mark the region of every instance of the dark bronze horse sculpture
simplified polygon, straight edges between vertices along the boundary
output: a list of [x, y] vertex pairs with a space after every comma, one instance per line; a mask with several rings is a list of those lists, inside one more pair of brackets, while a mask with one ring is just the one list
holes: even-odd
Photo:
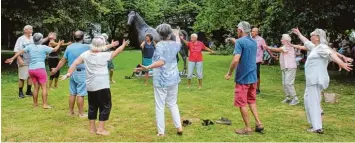
[[[152, 26], [147, 25], [145, 21], [143, 19], [137, 12], [133, 11], [131, 11], [128, 15], [128, 23], [126, 24], [130, 25], [131, 35], [130, 34], [132, 43], [135, 47], [139, 48], [139, 46], [145, 39], [145, 35], [149, 33], [152, 34], [153, 38], [153, 39], [157, 44], [160, 40], [160, 37], [155, 28], [150, 27]], [[188, 53], [187, 46], [181, 41], [183, 46], [179, 52], [181, 57], [182, 57], [184, 64], [184, 69], [182, 72], [182, 74], [186, 74], [187, 64], [187, 59]], [[184, 35], [183, 36], [186, 41], [188, 34], [187, 36], [187, 32], [183, 30], [180, 30], [180, 35]], [[174, 40], [180, 37], [175, 37], [175, 35], [172, 35], [171, 40]], [[177, 56], [178, 60], [179, 60], [178, 54]], [[172, 30], [177, 30], [175, 29], [174, 29]]]

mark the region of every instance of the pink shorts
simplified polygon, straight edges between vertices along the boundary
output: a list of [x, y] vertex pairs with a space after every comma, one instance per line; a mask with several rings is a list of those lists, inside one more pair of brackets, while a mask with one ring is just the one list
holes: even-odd
[[238, 107], [244, 107], [248, 104], [254, 104], [256, 101], [256, 91], [257, 83], [253, 83], [255, 84], [236, 84], [235, 86], [235, 90], [234, 105]]
[[43, 68], [39, 68], [41, 69], [30, 69], [29, 71], [29, 75], [33, 82], [34, 83], [36, 83], [43, 84], [47, 82], [47, 74], [45, 69]]

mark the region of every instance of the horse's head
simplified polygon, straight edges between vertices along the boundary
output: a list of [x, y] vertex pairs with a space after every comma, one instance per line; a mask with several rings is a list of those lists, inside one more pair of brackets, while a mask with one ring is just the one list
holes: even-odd
[[131, 11], [128, 15], [128, 20], [127, 24], [130, 25], [131, 25], [132, 22], [136, 15], [136, 12], [135, 11]]

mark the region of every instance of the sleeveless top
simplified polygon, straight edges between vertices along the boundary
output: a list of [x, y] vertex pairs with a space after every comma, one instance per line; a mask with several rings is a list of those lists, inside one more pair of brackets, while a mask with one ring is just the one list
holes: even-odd
[[151, 44], [148, 44], [146, 41], [145, 43], [143, 51], [143, 57], [146, 58], [152, 58], [155, 50], [153, 41], [152, 40]]

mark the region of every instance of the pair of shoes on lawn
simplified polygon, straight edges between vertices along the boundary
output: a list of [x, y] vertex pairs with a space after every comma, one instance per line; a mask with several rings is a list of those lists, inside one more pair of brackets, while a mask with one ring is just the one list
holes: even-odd
[[185, 127], [192, 124], [192, 122], [188, 120], [183, 120], [183, 122], [182, 126]]
[[204, 120], [203, 121], [202, 126], [205, 126], [214, 125], [214, 122], [208, 119]]
[[215, 122], [218, 124], [220, 124], [231, 125], [232, 123], [228, 118], [220, 117], [220, 119]]

